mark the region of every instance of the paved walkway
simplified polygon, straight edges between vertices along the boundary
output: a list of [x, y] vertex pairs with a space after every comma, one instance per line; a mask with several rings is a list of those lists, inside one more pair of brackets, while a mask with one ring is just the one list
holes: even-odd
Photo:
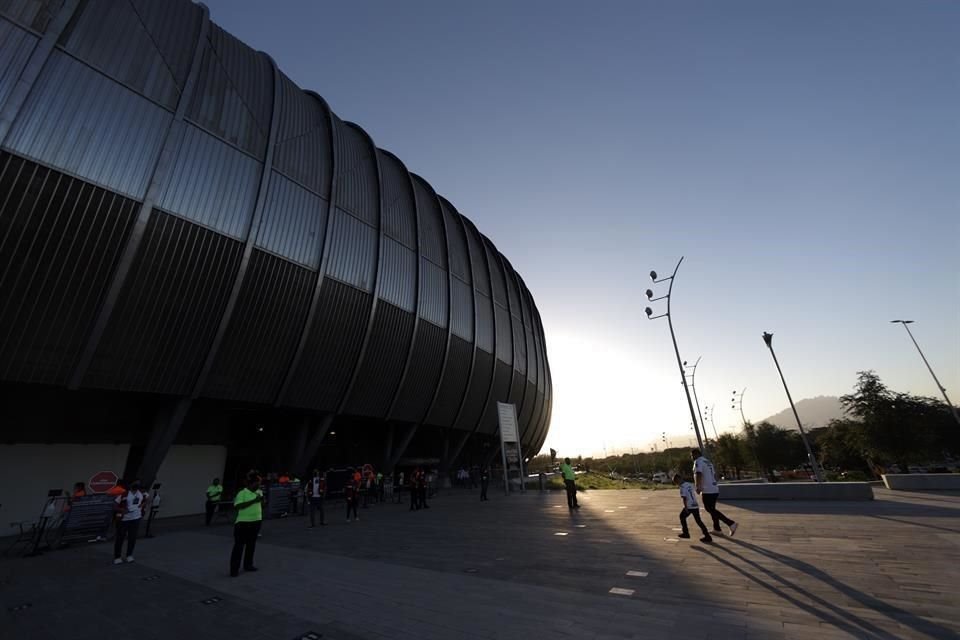
[[434, 501], [431, 510], [411, 513], [405, 505], [384, 504], [361, 510], [361, 522], [346, 524], [340, 509], [328, 508], [328, 527], [307, 530], [303, 517], [267, 522], [256, 553], [259, 572], [232, 579], [226, 575], [232, 528], [224, 525], [208, 528], [161, 522], [155, 539], [140, 541], [135, 564], [112, 567], [110, 545], [93, 545], [0, 563], [0, 637], [5, 638], [250, 638], [275, 639], [311, 637], [350, 639], [411, 638], [800, 638], [955, 638], [960, 636], [960, 598], [956, 586], [960, 544], [960, 496], [880, 492], [873, 503], [728, 503], [721, 508], [742, 525], [735, 538], [718, 537], [713, 545], [675, 539], [680, 499], [671, 491], [606, 491], [581, 494], [583, 509], [570, 515], [560, 494], [493, 497], [482, 505], [470, 494], [452, 491]]

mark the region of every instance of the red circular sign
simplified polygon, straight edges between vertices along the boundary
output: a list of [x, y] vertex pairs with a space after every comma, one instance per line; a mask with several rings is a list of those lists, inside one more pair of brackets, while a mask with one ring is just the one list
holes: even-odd
[[117, 483], [118, 477], [113, 471], [100, 471], [92, 476], [88, 482], [88, 486], [90, 490], [96, 493], [103, 493], [114, 487]]

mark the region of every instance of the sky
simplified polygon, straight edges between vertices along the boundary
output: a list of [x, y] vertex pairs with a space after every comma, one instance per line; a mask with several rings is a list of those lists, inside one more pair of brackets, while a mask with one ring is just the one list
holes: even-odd
[[794, 399], [848, 393], [859, 370], [874, 369], [893, 390], [937, 396], [937, 388], [897, 318], [914, 319], [913, 332], [954, 402], [960, 403], [960, 21], [960, 3], [943, 1], [828, 1], [574, 2], [541, 0], [419, 1], [206, 0], [213, 20], [255, 48], [267, 52], [294, 82], [323, 96], [340, 117], [357, 123], [472, 220], [511, 261], [531, 290], [543, 319], [555, 393], [552, 426], [545, 445], [567, 455], [650, 449], [665, 432], [675, 445], [692, 441], [691, 422], [665, 317], [649, 322], [644, 314], [650, 269], [667, 276], [683, 255], [672, 294], [672, 316], [682, 358], [692, 362], [702, 356], [695, 382], [701, 406], [715, 405], [714, 420], [720, 432], [736, 430], [741, 419], [730, 403], [731, 390], [746, 388], [743, 407], [748, 419], [759, 420], [787, 407], [786, 395], [760, 334], [768, 330]]

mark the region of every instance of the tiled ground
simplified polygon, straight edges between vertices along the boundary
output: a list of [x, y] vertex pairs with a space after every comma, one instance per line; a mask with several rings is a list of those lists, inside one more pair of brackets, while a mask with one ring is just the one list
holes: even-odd
[[161, 522], [156, 538], [140, 541], [135, 565], [111, 566], [109, 545], [79, 547], [32, 558], [0, 561], [0, 637], [5, 638], [233, 638], [299, 638], [311, 630], [325, 638], [801, 638], [954, 638], [960, 636], [960, 596], [956, 587], [960, 554], [960, 496], [940, 494], [895, 494], [880, 490], [872, 503], [727, 503], [721, 508], [742, 525], [735, 538], [718, 537], [713, 545], [674, 539], [679, 500], [673, 491], [612, 491], [581, 494], [583, 509], [570, 515], [560, 494], [496, 495], [481, 505], [474, 494], [452, 490], [432, 501], [430, 510], [410, 513], [405, 505], [383, 504], [361, 511], [361, 522], [346, 524], [340, 506], [328, 505], [328, 526], [310, 530], [302, 517], [266, 522], [257, 552], [258, 573], [228, 578], [227, 563], [232, 538], [230, 526], [196, 527], [186, 521]]

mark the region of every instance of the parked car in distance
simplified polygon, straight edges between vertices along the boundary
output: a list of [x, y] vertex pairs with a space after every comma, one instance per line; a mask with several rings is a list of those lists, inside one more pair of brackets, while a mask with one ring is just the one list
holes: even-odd
[[671, 480], [666, 472], [655, 472], [652, 477], [652, 482], [660, 484], [668, 484]]

